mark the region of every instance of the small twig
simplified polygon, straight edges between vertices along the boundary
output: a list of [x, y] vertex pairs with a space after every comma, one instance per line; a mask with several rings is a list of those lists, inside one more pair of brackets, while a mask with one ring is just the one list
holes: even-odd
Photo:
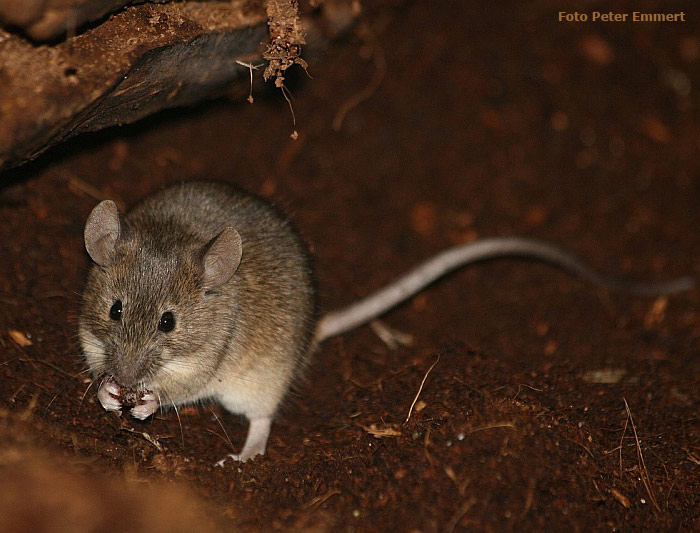
[[604, 501], [607, 499], [606, 498], [599, 488], [597, 483], [596, 483], [595, 479], [591, 479], [592, 483], [599, 496], [599, 501]]
[[310, 508], [319, 506], [330, 498], [335, 495], [341, 494], [341, 490], [337, 489], [332, 489], [324, 495], [318, 496], [312, 499], [312, 500], [303, 506], [306, 508]]
[[632, 428], [635, 440], [637, 452], [638, 463], [640, 471], [640, 475], [648, 495], [652, 503], [657, 511], [661, 513], [661, 509], [656, 499], [652, 489], [649, 473], [645, 463], [636, 429], [629, 406], [625, 398], [623, 398], [629, 421]]
[[672, 492], [674, 488], [676, 483], [676, 479], [674, 478], [668, 491], [667, 490], [666, 499], [666, 507], [668, 510], [669, 506], [670, 498]]
[[59, 394], [65, 390], [65, 386], [63, 389], [56, 392], [50, 401], [46, 406], [44, 410], [45, 415], [48, 411], [50, 407], [59, 395]]
[[515, 396], [512, 398], [511, 402], [514, 402], [518, 397], [523, 387], [525, 387], [537, 392], [543, 392], [543, 389], [539, 389], [529, 385], [525, 384], [519, 384], [518, 389]]
[[121, 429], [141, 436], [148, 442], [158, 449], [158, 451], [162, 452], [164, 447], [159, 443], [157, 438], [152, 438], [149, 433], [137, 431], [133, 428], [127, 426], [121, 425]]
[[[296, 118], [291, 98], [292, 98], [291, 92], [287, 89], [284, 83], [280, 83], [279, 86], [282, 93], [289, 106], [291, 114], [293, 121], [293, 126], [296, 127]], [[291, 135], [292, 139], [298, 139], [298, 133], [295, 128]]]
[[491, 429], [500, 428], [506, 428], [515, 429], [515, 425], [511, 422], [500, 422], [502, 423], [497, 423], [479, 427], [469, 431], [470, 435], [480, 431]]
[[8, 398], [8, 402], [13, 403], [16, 401], [16, 398], [21, 391], [26, 387], [26, 384], [23, 384]]
[[235, 63], [248, 68], [250, 73], [250, 85], [249, 96], [247, 99], [250, 104], [254, 104], [253, 91], [253, 70], [257, 70], [259, 68], [264, 65], [254, 65], [251, 63], [246, 63], [239, 60], [235, 60]]
[[[625, 436], [629, 421], [629, 416], [625, 419], [625, 423], [618, 448], [619, 448], [619, 476], [622, 477], [623, 473], [623, 460], [622, 458], [623, 444]], [[626, 400], [625, 401], [625, 405], [627, 405]]]
[[687, 448], [683, 448], [687, 455], [687, 459], [691, 462], [697, 465], [700, 465], [700, 457], [694, 453], [692, 452]]
[[608, 455], [615, 452], [620, 451], [622, 448], [622, 446], [618, 446], [614, 448], [609, 450], [604, 450], [603, 453], [604, 455]]
[[439, 354], [436, 360], [427, 371], [422, 380], [419, 388], [417, 392], [409, 409], [408, 414], [404, 423], [405, 424], [408, 422], [412, 414], [413, 409], [421, 393], [426, 380], [428, 376], [432, 370], [440, 360], [440, 356]]
[[592, 451], [587, 447], [584, 444], [577, 442], [574, 443], [581, 447], [594, 459], [595, 459], [595, 457]]

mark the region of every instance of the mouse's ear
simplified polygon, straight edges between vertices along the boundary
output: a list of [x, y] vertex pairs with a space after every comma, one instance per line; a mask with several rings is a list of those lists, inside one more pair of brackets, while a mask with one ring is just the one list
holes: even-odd
[[223, 230], [204, 247], [203, 266], [203, 286], [205, 290], [211, 290], [223, 284], [229, 280], [237, 270], [241, 260], [242, 254], [242, 241], [238, 232], [233, 227], [228, 227]]
[[85, 247], [91, 258], [99, 265], [105, 267], [112, 263], [116, 254], [116, 246], [117, 242], [124, 232], [125, 224], [115, 203], [110, 200], [105, 200], [96, 206], [89, 215], [84, 231]]

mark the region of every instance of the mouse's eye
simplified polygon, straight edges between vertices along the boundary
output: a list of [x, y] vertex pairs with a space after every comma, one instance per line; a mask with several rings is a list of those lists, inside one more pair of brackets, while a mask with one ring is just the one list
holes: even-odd
[[163, 332], [169, 332], [173, 330], [175, 326], [175, 318], [173, 312], [168, 311], [163, 313], [161, 317], [158, 325], [158, 329]]
[[122, 305], [121, 301], [117, 300], [112, 306], [110, 309], [109, 314], [110, 318], [114, 320], [120, 320], [122, 315]]

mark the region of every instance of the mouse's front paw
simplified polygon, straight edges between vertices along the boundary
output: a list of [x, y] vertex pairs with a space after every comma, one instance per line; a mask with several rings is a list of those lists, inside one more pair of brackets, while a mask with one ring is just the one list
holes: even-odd
[[131, 415], [136, 418], [143, 420], [154, 413], [158, 409], [159, 405], [155, 395], [151, 392], [146, 392], [139, 400], [138, 404], [132, 408]]
[[120, 398], [120, 389], [116, 384], [110, 381], [104, 381], [100, 387], [97, 394], [98, 399], [103, 407], [107, 411], [121, 411], [122, 405]]

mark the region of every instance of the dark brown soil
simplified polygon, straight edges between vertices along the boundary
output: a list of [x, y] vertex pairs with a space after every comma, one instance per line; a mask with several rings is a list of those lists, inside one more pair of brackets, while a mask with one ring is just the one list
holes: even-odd
[[[492, 235], [528, 235], [565, 245], [601, 271], [654, 281], [700, 272], [699, 25], [693, 2], [646, 2], [644, 11], [686, 12], [687, 23], [559, 23], [560, 4], [541, 0], [506, 7], [506, 3], [422, 2], [374, 7], [363, 28], [310, 67], [311, 78], [290, 79], [299, 139], [289, 139], [294, 127], [284, 98], [256, 95], [255, 105], [220, 102], [156, 116], [135, 126], [79, 138], [31, 164], [1, 176], [0, 359], [0, 524], [20, 530], [32, 514], [14, 501], [36, 501], [33, 530], [69, 524], [74, 529], [176, 530], [171, 517], [183, 515], [180, 528], [187, 531], [205, 511], [213, 528], [418, 531], [503, 530], [693, 529], [700, 527], [700, 290], [656, 300], [602, 291], [543, 264], [510, 260], [475, 265], [446, 278], [385, 317], [386, 324], [414, 336], [414, 346], [389, 350], [367, 327], [327, 342], [274, 425], [267, 455], [250, 463], [213, 466], [224, 454], [241, 449], [246, 423], [213, 405], [168, 412], [148, 421], [120, 420], [99, 407], [75, 338], [78, 301], [88, 263], [82, 242], [82, 225], [99, 196], [129, 204], [170, 182], [200, 177], [228, 180], [271, 198], [288, 211], [314, 251], [323, 310], [341, 306], [380, 287], [412, 265], [450, 245]], [[331, 128], [337, 111], [381, 74], [383, 59], [387, 68], [376, 91], [346, 114], [338, 133]], [[636, 7], [621, 1], [605, 9], [631, 13]]]

